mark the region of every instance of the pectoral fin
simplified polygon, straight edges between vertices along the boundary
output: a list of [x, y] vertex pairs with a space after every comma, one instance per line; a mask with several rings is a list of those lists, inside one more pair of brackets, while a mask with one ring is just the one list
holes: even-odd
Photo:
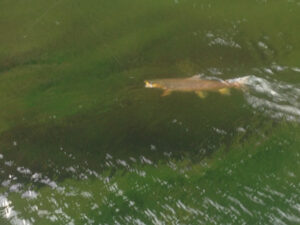
[[163, 97], [166, 96], [170, 95], [172, 91], [167, 89], [165, 90], [164, 91], [161, 96]]
[[198, 96], [199, 97], [203, 99], [207, 96], [207, 93], [202, 91], [197, 91], [195, 92]]
[[225, 95], [230, 95], [231, 93], [230, 94], [230, 89], [228, 88], [223, 88], [218, 90], [220, 94]]

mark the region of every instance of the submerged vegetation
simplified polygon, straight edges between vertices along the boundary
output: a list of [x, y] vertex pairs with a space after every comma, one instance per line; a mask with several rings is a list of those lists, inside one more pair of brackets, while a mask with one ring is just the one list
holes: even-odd
[[[300, 6], [297, 1], [216, 1], [168, 0], [98, 1], [58, 0], [54, 1], [38, 0], [19, 1], [1, 0], [0, 5], [0, 159], [0, 224], [18, 224], [226, 224], [299, 224], [299, 152], [300, 90], [299, 81], [300, 33], [297, 28]], [[196, 74], [209, 78], [225, 80], [249, 76], [248, 89], [243, 91], [232, 90], [230, 97], [212, 93], [203, 100], [192, 93], [175, 93], [163, 99], [159, 90], [148, 90], [144, 88], [144, 80], [191, 77]]]
[[[273, 224], [273, 216], [279, 216], [276, 208], [286, 207], [292, 215], [296, 216], [296, 210], [288, 208], [299, 201], [299, 196], [294, 195], [294, 186], [299, 184], [296, 174], [300, 169], [298, 148], [299, 144], [299, 128], [285, 125], [265, 136], [271, 130], [267, 129], [264, 134], [256, 135], [241, 144], [238, 139], [229, 149], [223, 147], [201, 160], [193, 160], [186, 156], [183, 160], [175, 159], [166, 155], [164, 159], [154, 162], [144, 157], [126, 160], [106, 156], [106, 165], [100, 173], [90, 170], [90, 166], [79, 166], [74, 162], [73, 167], [65, 168], [70, 177], [58, 183], [46, 179], [37, 175], [23, 174], [26, 181], [29, 177], [35, 183], [35, 187], [30, 185], [25, 185], [22, 189], [28, 196], [15, 193], [10, 194], [9, 198], [14, 202], [14, 209], [25, 214], [25, 218], [29, 220], [36, 212], [41, 216], [34, 221], [39, 224], [57, 224], [57, 220], [66, 222], [77, 221], [90, 224], [97, 223], [137, 223], [138, 220], [146, 224], [163, 222], [170, 223], [190, 223], [194, 224], [203, 223], [220, 223], [226, 221], [230, 223], [252, 223], [258, 219]], [[64, 168], [55, 172], [59, 176]], [[266, 210], [265, 204], [274, 206]], [[56, 209], [58, 205], [61, 207], [58, 213]], [[24, 202], [24, 198], [29, 199], [28, 203]], [[291, 130], [294, 135], [287, 135]], [[217, 211], [219, 216], [214, 216]], [[27, 193], [31, 189], [31, 195]], [[264, 210], [265, 214], [261, 214]]]

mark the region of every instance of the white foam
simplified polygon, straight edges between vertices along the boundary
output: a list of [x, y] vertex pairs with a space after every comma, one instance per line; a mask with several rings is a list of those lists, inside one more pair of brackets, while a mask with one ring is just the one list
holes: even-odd
[[300, 89], [298, 86], [275, 80], [268, 80], [252, 75], [248, 77], [246, 83], [249, 91], [245, 93], [246, 100], [251, 106], [270, 115], [271, 117], [276, 118], [284, 118], [288, 120], [299, 121], [300, 123]]

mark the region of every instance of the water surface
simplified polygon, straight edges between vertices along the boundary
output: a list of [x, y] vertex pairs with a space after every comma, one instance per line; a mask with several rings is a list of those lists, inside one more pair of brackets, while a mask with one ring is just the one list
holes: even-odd
[[[0, 144], [0, 224], [7, 224], [176, 224], [300, 224], [299, 161], [300, 123], [300, 51], [298, 22], [300, 1], [194, 1], [190, 0], [162, 1], [93, 1], [84, 2], [75, 0], [35, 1], [2, 0], [0, 4]], [[235, 79], [248, 76], [245, 90], [232, 90], [230, 97], [211, 92], [204, 100], [193, 93], [175, 93], [166, 97], [161, 97], [161, 90], [144, 89], [144, 79], [188, 77], [198, 74], [207, 79]]]

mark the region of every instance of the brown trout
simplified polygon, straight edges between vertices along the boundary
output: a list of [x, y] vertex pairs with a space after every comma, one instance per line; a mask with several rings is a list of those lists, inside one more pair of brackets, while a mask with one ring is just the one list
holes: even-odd
[[158, 88], [164, 91], [162, 95], [163, 96], [171, 95], [170, 94], [175, 91], [178, 92], [193, 92], [197, 94], [200, 98], [205, 98], [208, 92], [218, 92], [224, 95], [230, 95], [230, 88], [243, 89], [247, 77], [240, 78], [228, 80], [211, 80], [203, 79], [197, 75], [196, 76], [185, 78], [169, 78], [165, 79], [145, 80], [145, 88]]

